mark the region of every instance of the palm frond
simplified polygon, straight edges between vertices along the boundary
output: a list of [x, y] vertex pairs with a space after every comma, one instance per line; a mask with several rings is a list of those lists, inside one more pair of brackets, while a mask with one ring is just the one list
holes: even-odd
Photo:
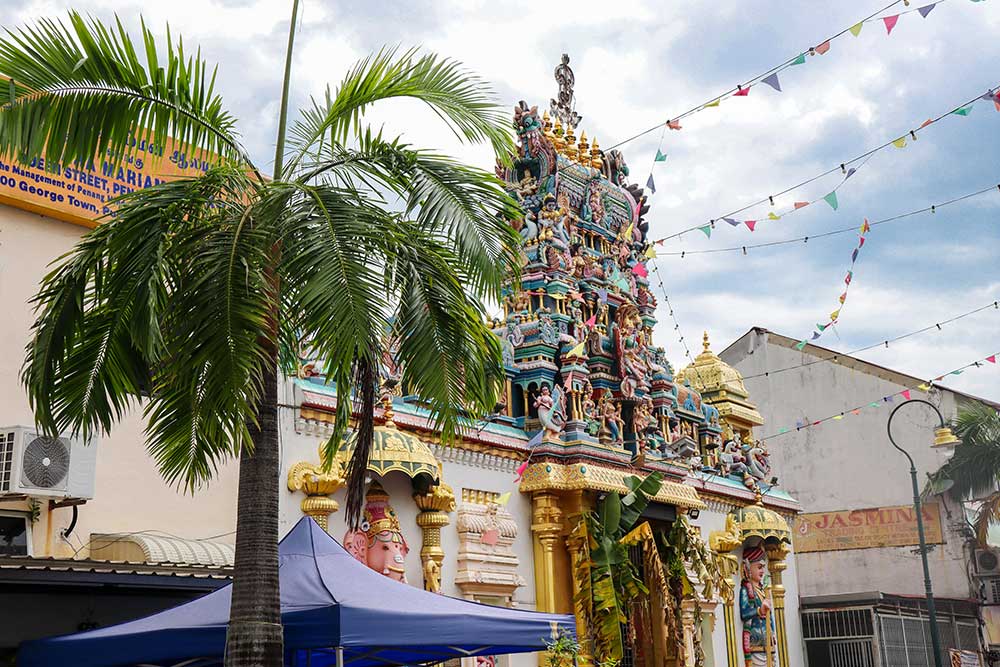
[[49, 164], [89, 164], [108, 155], [112, 161], [141, 149], [143, 144], [155, 146], [152, 158], [161, 157], [169, 137], [178, 152], [201, 151], [203, 156], [221, 156], [252, 165], [235, 134], [235, 122], [215, 90], [215, 75], [198, 52], [193, 57], [186, 52], [180, 39], [174, 42], [168, 31], [163, 62], [152, 32], [142, 23], [142, 42], [137, 47], [120, 21], [112, 28], [71, 11], [68, 24], [47, 18], [0, 36], [0, 74], [9, 84], [0, 86], [0, 154], [23, 161], [43, 156]]
[[988, 538], [989, 528], [1000, 521], [1000, 490], [991, 494], [981, 502], [976, 514], [973, 524], [978, 543], [985, 548], [988, 544]]
[[350, 135], [360, 131], [360, 119], [372, 103], [392, 98], [407, 97], [425, 102], [453, 131], [460, 139], [471, 142], [489, 141], [499, 155], [511, 155], [513, 147], [509, 122], [495, 103], [489, 84], [462, 68], [457, 62], [432, 54], [418, 55], [417, 48], [398, 53], [397, 49], [384, 49], [362, 60], [346, 75], [334, 94], [328, 88], [322, 102], [316, 101], [290, 129], [292, 155], [288, 163], [292, 172], [297, 171], [299, 164], [320, 150], [324, 144], [345, 144]]
[[215, 168], [199, 178], [180, 180], [133, 193], [120, 200], [116, 217], [90, 233], [45, 280], [36, 301], [40, 309], [22, 376], [39, 425], [47, 431], [106, 432], [141, 395], [147, 399], [148, 443], [166, 478], [192, 487], [208, 479], [219, 459], [235, 452], [244, 442], [245, 419], [256, 396], [257, 347], [263, 324], [261, 312], [267, 294], [259, 279], [261, 231], [242, 229], [245, 191], [251, 187], [241, 169]]
[[933, 482], [950, 478], [954, 483], [949, 492], [958, 500], [972, 500], [1000, 489], [1000, 416], [994, 408], [981, 403], [969, 402], [961, 407], [952, 425], [955, 433], [961, 442], [955, 449], [951, 459], [936, 473], [931, 476]]

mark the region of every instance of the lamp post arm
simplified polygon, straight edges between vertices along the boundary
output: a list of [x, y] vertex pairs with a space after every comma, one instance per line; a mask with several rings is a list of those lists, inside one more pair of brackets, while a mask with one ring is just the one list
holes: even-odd
[[915, 465], [913, 460], [909, 453], [896, 444], [892, 436], [891, 429], [891, 425], [893, 418], [899, 409], [910, 403], [922, 403], [932, 408], [939, 418], [940, 427], [945, 427], [945, 421], [941, 412], [933, 403], [923, 399], [911, 399], [896, 406], [890, 414], [887, 424], [887, 435], [892, 446], [905, 455], [910, 462], [911, 468], [915, 470]]

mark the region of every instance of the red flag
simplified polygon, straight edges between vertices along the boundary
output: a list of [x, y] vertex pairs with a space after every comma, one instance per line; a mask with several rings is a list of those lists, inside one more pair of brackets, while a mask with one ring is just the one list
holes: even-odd
[[749, 228], [751, 232], [755, 230], [756, 220], [747, 220], [743, 222], [745, 223], [745, 225]]
[[860, 409], [855, 409], [850, 412], [855, 415], [859, 415], [861, 411]]
[[525, 460], [516, 470], [516, 475], [515, 482], [520, 481], [525, 471], [528, 466], [528, 460]]
[[596, 313], [595, 313], [585, 322], [586, 326], [591, 327], [595, 326], [596, 322]]
[[682, 129], [679, 120], [672, 120], [667, 122], [667, 127], [672, 130], [678, 130]]
[[868, 218], [865, 218], [860, 232], [862, 235], [870, 231], [870, 225], [867, 219]]
[[920, 129], [921, 129], [933, 123], [934, 121], [930, 119], [924, 121], [920, 127]]
[[745, 88], [742, 88], [737, 91], [733, 96], [748, 96], [749, 92], [749, 87]]
[[887, 30], [887, 34], [891, 34], [891, 32], [895, 26], [898, 20], [899, 16], [898, 14], [896, 15], [883, 17], [883, 21]]
[[901, 394], [906, 400], [910, 400], [911, 396], [911, 394], [910, 390], [905, 390], [901, 392]]
[[632, 272], [636, 275], [642, 277], [648, 277], [648, 271], [645, 266], [645, 265], [638, 261], [636, 264], [632, 266]]
[[866, 237], [862, 236], [860, 237], [859, 238], [859, 243], [858, 248], [863, 247], [863, 246], [865, 242], [865, 238]]
[[815, 52], [822, 55], [829, 51], [830, 47], [830, 41], [828, 40], [815, 47]]
[[809, 205], [809, 202], [796, 202], [795, 201], [794, 206], [795, 209], [799, 209]]
[[988, 357], [987, 356], [986, 361], [987, 361], [994, 364], [996, 363], [996, 355], [992, 355]]

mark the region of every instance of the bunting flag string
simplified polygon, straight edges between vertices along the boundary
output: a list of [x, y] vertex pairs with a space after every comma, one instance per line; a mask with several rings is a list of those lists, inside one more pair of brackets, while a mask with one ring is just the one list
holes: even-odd
[[655, 260], [649, 260], [652, 264], [652, 273], [656, 273], [656, 280], [662, 294], [670, 316], [674, 325], [673, 329], [678, 337], [678, 341], [683, 349], [686, 357], [690, 363], [702, 387], [703, 386], [708, 386], [700, 374], [698, 367], [693, 365], [695, 359], [688, 346], [675, 313], [675, 311], [662, 279]]
[[871, 229], [869, 222], [865, 219], [859, 230], [858, 243], [852, 253], [850, 265], [845, 277], [843, 291], [839, 297], [839, 304], [835, 310], [829, 314], [829, 319], [825, 324], [821, 323], [816, 326], [817, 330], [813, 332], [811, 338], [799, 341], [795, 346], [797, 350], [801, 351], [807, 343], [819, 339], [826, 329], [832, 326], [838, 322], [843, 307], [846, 301], [850, 287], [853, 278], [854, 268], [861, 249], [865, 245], [866, 235]]
[[750, 375], [743, 376], [744, 380], [762, 377], [766, 377], [828, 361], [837, 361], [840, 356], [850, 356], [877, 348], [889, 348], [889, 344], [931, 331], [941, 331], [944, 326], [986, 310], [1000, 311], [1000, 300], [995, 300], [989, 303], [977, 308], [946, 319], [940, 320], [930, 325], [906, 333], [846, 352], [833, 352], [824, 348], [815, 348], [827, 352], [832, 352], [829, 356], [817, 358], [807, 362]]
[[832, 42], [849, 32], [856, 37], [860, 34], [862, 26], [866, 23], [877, 21], [882, 22], [890, 34], [902, 15], [918, 10], [925, 19], [935, 5], [942, 4], [948, 0], [938, 0], [920, 8], [898, 12], [892, 15], [880, 16], [900, 3], [909, 4], [909, 0], [895, 0], [880, 9], [834, 34], [806, 51], [798, 53], [794, 56], [737, 86], [711, 98], [667, 120], [627, 138], [611, 146], [607, 150], [615, 149], [653, 132], [662, 127], [679, 130], [681, 120], [707, 109], [719, 107], [722, 102], [733, 97], [748, 97], [750, 88], [760, 83], [766, 84], [778, 92], [782, 92], [778, 74], [789, 68], [806, 64], [808, 56], [823, 55], [830, 51]]
[[[795, 243], [807, 243], [811, 240], [819, 239], [856, 231], [857, 226], [850, 226], [816, 234], [769, 242], [728, 247], [681, 251], [656, 251], [656, 256], [679, 256], [683, 258], [687, 255], [732, 252], [742, 252], [745, 256], [750, 249], [770, 248]], [[1000, 192], [1000, 183], [966, 194], [938, 204], [932, 205], [879, 220], [870, 222], [870, 228], [898, 221], [921, 214], [928, 213], [936, 214], [938, 210], [962, 201], [988, 193], [995, 193]], [[740, 221], [734, 220], [730, 224], [739, 225]], [[797, 204], [807, 205], [803, 201]]]
[[854, 416], [860, 415], [866, 408], [877, 409], [887, 403], [894, 403], [897, 396], [909, 401], [914, 389], [927, 392], [947, 376], [961, 374], [966, 370], [972, 368], [981, 368], [985, 362], [995, 366], [998, 352], [976, 360], [958, 368], [938, 376], [931, 380], [925, 381], [913, 387], [909, 387], [864, 404], [859, 405], [817, 420], [798, 420], [794, 427], [781, 427], [773, 434], [759, 439], [768, 440], [794, 432], [815, 427], [830, 421], [838, 421], [849, 415]]
[[[902, 139], [904, 145], [907, 137], [916, 141], [917, 134], [932, 126], [961, 109], [971, 109], [974, 104], [983, 100], [993, 100], [1000, 111], [1000, 86], [997, 86], [947, 111], [935, 118], [924, 121], [922, 125], [899, 137], [894, 138], [838, 165], [789, 187], [710, 220], [708, 224], [713, 229], [716, 221], [723, 220], [734, 226], [739, 225], [740, 221], [733, 222], [735, 216], [757, 206], [768, 203], [773, 206], [775, 199], [839, 171], [843, 174], [842, 182], [829, 193], [822, 197], [834, 210], [840, 206], [835, 192], [876, 154], [891, 146], [897, 145]], [[679, 237], [696, 230], [704, 231], [705, 224], [701, 223], [660, 238], [652, 242], [659, 243]], [[794, 202], [792, 210], [787, 211], [784, 216], [819, 200]]]

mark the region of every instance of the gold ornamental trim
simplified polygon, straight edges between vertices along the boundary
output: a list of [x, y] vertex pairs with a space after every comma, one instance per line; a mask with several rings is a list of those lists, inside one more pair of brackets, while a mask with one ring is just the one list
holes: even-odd
[[[625, 493], [629, 490], [624, 481], [626, 477], [634, 475], [633, 471], [595, 466], [587, 463], [562, 464], [546, 462], [531, 464], [525, 471], [519, 488], [521, 492], [582, 490], [611, 491]], [[707, 508], [694, 487], [674, 482], [664, 481], [659, 492], [653, 499], [656, 502], [690, 508]]]
[[[373, 442], [367, 468], [371, 471], [383, 476], [392, 471], [401, 471], [412, 479], [421, 474], [425, 474], [435, 481], [439, 480], [439, 463], [428, 445], [412, 434], [398, 430], [392, 425], [376, 427], [373, 436]], [[355, 448], [356, 440], [352, 435], [343, 443], [337, 453], [337, 458], [342, 464], [349, 460]]]

